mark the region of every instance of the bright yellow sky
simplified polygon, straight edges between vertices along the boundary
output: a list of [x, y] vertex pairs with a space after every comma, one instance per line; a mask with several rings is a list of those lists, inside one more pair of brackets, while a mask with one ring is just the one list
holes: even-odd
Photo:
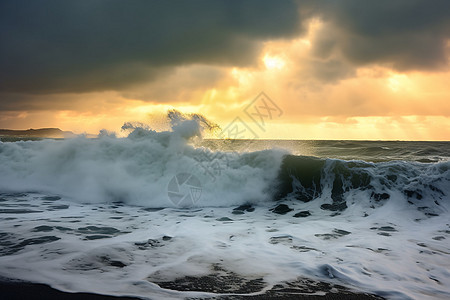
[[[40, 103], [59, 101], [68, 103], [67, 108], [6, 111], [0, 113], [0, 127], [16, 129], [48, 127], [57, 127], [77, 133], [97, 133], [102, 129], [119, 132], [123, 122], [136, 121], [147, 123], [158, 129], [158, 123], [167, 110], [174, 109], [187, 113], [200, 113], [224, 128], [237, 117], [250, 127], [259, 138], [278, 139], [347, 139], [370, 140], [450, 140], [450, 67], [435, 71], [397, 71], [388, 64], [365, 64], [355, 68], [342, 58], [335, 71], [331, 65], [321, 71], [317, 66], [332, 61], [334, 54], [338, 59], [339, 53], [332, 54], [326, 60], [314, 54], [314, 47], [324, 24], [315, 18], [309, 24], [306, 34], [296, 38], [266, 41], [258, 53], [258, 63], [250, 67], [197, 63], [179, 65], [155, 79], [137, 83], [119, 91], [109, 90], [95, 92], [42, 94], [32, 96]], [[243, 111], [260, 92], [264, 92], [281, 110], [281, 114], [266, 118], [264, 128], [259, 127]], [[347, 64], [349, 74], [333, 77], [333, 72], [345, 72]], [[221, 74], [213, 80], [209, 74]]]

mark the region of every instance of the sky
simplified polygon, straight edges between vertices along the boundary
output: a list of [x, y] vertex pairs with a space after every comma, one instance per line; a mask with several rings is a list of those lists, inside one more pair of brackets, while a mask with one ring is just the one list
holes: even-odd
[[165, 113], [172, 108], [184, 113], [198, 113], [220, 125], [224, 133], [232, 129], [240, 133], [234, 137], [282, 139], [426, 140], [450, 140], [450, 0], [382, 0], [376, 1], [342, 0], [273, 1], [261, 0], [208, 0], [172, 1], [132, 0], [47, 1], [1, 0], [0, 5], [0, 128], [17, 129], [56, 127], [78, 133], [97, 133], [102, 129], [118, 132], [124, 122], [142, 122], [157, 130]]

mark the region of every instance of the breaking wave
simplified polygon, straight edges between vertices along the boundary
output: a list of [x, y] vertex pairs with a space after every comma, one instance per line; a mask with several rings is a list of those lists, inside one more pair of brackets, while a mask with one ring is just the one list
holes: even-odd
[[243, 152], [223, 151], [213, 151], [208, 148], [193, 146], [192, 141], [201, 138], [203, 130], [215, 130], [218, 126], [199, 115], [185, 115], [173, 110], [169, 115], [171, 131], [156, 132], [140, 124], [125, 123], [123, 129], [129, 131], [127, 138], [119, 138], [103, 130], [97, 139], [79, 137], [74, 139], [7, 142], [0, 142], [0, 191], [33, 191], [57, 194], [77, 201], [90, 203], [115, 202], [151, 207], [164, 207], [179, 206], [168, 197], [168, 185], [179, 174], [191, 174], [198, 179], [201, 197], [193, 203], [185, 203], [181, 206], [229, 206], [245, 204], [261, 204], [277, 200], [298, 200], [304, 202], [315, 201], [324, 211], [339, 212], [354, 204], [377, 207], [394, 198], [415, 206], [430, 217], [448, 209], [448, 196], [450, 192], [450, 162], [424, 163], [409, 161], [390, 161], [374, 163], [362, 161], [350, 161], [293, 155], [284, 150], [276, 149]]

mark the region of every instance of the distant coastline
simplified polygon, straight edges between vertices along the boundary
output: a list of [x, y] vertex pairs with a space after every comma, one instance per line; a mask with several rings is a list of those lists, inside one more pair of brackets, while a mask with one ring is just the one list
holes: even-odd
[[69, 131], [63, 131], [58, 128], [40, 128], [38, 129], [17, 130], [5, 129], [0, 129], [0, 137], [14, 137], [47, 138], [68, 138], [77, 136], [73, 132]]

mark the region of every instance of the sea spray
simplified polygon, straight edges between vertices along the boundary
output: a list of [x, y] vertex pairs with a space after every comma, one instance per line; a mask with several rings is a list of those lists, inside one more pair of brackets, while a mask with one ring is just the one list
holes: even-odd
[[145, 127], [130, 123], [124, 124], [123, 129], [130, 131], [126, 138], [118, 138], [103, 131], [96, 140], [80, 137], [68, 140], [45, 140], [33, 142], [0, 143], [0, 189], [6, 191], [19, 191], [28, 190], [58, 194], [79, 202], [102, 203], [120, 202], [151, 207], [165, 207], [174, 205], [169, 199], [167, 193], [167, 185], [173, 177], [180, 173], [191, 173], [200, 179], [203, 191], [197, 206], [224, 206], [248, 202], [255, 203], [270, 200], [284, 152], [276, 150], [270, 150], [241, 154], [224, 152], [216, 155], [215, 163], [220, 169], [220, 179], [216, 180], [206, 173], [201, 164], [210, 162], [206, 153], [210, 153], [209, 149], [193, 147], [189, 142], [193, 137], [200, 137], [204, 128], [213, 129], [214, 125], [198, 115], [185, 115], [173, 112], [169, 114], [172, 127], [171, 131], [157, 132]]
[[[0, 143], [0, 276], [49, 284], [58, 289], [73, 292], [90, 292], [158, 299], [175, 299], [216, 296], [220, 293], [230, 294], [251, 292], [257, 295], [276, 290], [308, 295], [349, 289], [378, 294], [389, 299], [450, 298], [449, 254], [450, 228], [449, 219], [450, 157], [449, 142], [262, 141], [205, 140], [193, 144], [202, 130], [189, 117], [176, 122], [176, 129], [158, 132], [141, 124], [126, 124], [128, 136], [123, 139], [106, 130], [96, 139], [81, 137], [70, 140], [21, 141]], [[189, 206], [170, 199], [171, 189], [186, 181], [201, 190], [201, 197]], [[290, 153], [272, 148], [289, 144]]]

